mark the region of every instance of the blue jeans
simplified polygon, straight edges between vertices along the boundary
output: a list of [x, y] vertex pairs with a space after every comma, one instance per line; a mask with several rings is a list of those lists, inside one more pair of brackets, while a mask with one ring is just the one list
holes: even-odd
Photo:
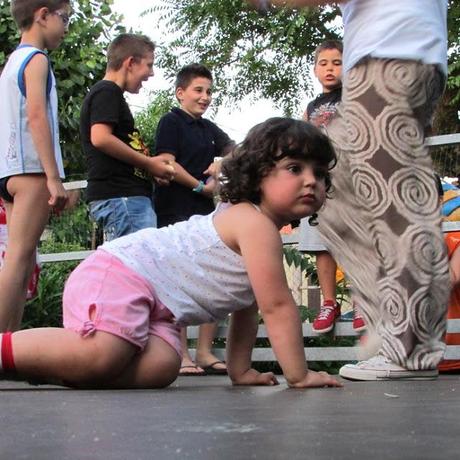
[[153, 208], [153, 204], [150, 198], [143, 196], [134, 196], [132, 197], [125, 197], [102, 200], [98, 200], [90, 202], [90, 215], [92, 219], [103, 226], [104, 241], [109, 241], [124, 235], [126, 235], [142, 229], [157, 226], [157, 218]]

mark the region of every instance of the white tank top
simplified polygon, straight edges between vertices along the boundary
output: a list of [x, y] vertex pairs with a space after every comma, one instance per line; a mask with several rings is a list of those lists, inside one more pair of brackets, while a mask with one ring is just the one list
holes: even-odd
[[361, 59], [366, 56], [378, 58], [389, 58], [415, 60], [419, 60], [427, 64], [437, 65], [443, 73], [447, 75], [447, 0], [351, 0], [340, 5], [342, 11], [344, 27], [344, 52], [343, 59], [345, 72], [349, 70]]
[[[26, 45], [19, 47], [12, 53], [7, 62], [0, 77], [0, 97], [1, 101], [0, 120], [0, 178], [27, 173], [43, 173], [44, 171], [34, 144], [29, 128], [26, 112], [26, 98], [24, 80], [24, 69], [35, 54], [45, 54], [42, 50]], [[59, 139], [58, 127], [56, 82], [50, 67], [47, 88], [47, 115], [51, 131], [55, 157], [59, 173], [61, 178], [65, 178]]]
[[213, 322], [225, 318], [229, 313], [251, 306], [255, 300], [242, 257], [226, 246], [220, 238], [213, 223], [214, 212], [208, 215], [192, 217], [187, 221], [159, 229], [149, 228], [105, 243], [101, 248], [120, 259], [125, 265], [147, 280], [159, 298], [174, 315], [178, 324], [183, 325]]

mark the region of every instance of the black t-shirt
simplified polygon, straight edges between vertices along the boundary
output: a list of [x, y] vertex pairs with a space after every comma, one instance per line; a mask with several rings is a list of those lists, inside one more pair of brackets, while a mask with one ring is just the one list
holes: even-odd
[[337, 105], [340, 103], [342, 94], [342, 88], [340, 87], [328, 93], [321, 93], [312, 101], [307, 105], [307, 113], [308, 121], [318, 127], [327, 126], [337, 110]]
[[[233, 143], [228, 135], [210, 120], [202, 118], [195, 119], [179, 108], [174, 108], [162, 117], [157, 128], [155, 149], [157, 154], [162, 153], [170, 153], [174, 155], [176, 160], [186, 171], [197, 179], [205, 182], [209, 178], [202, 173], [212, 163], [215, 156], [221, 156], [225, 148]], [[186, 187], [175, 182], [171, 182], [169, 186], [157, 187], [155, 191], [155, 207], [160, 227], [163, 221], [170, 223], [187, 219], [193, 215], [198, 214], [204, 215], [210, 213], [214, 208], [213, 200]]]
[[153, 183], [145, 171], [138, 169], [99, 150], [92, 145], [90, 138], [91, 125], [100, 123], [113, 126], [113, 134], [140, 154], [149, 155], [148, 151], [141, 139], [139, 133], [135, 128], [133, 117], [120, 87], [112, 81], [103, 80], [95, 84], [85, 98], [83, 102], [80, 119], [80, 130], [82, 146], [87, 158], [88, 170], [88, 178], [87, 197], [88, 201], [130, 196], [152, 196]]

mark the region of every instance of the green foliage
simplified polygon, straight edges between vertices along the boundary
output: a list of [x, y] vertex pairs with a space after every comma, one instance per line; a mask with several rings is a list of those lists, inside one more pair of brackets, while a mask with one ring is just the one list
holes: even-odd
[[[95, 82], [103, 77], [105, 70], [105, 50], [114, 34], [121, 33], [125, 29], [120, 25], [121, 17], [112, 11], [113, 0], [81, 0], [72, 3], [74, 8], [68, 33], [60, 47], [49, 54], [56, 77], [59, 102], [59, 112], [60, 134], [65, 165], [67, 175], [82, 176], [86, 169], [85, 160], [81, 151], [79, 135], [79, 119], [81, 103], [88, 90]], [[15, 48], [19, 41], [19, 35], [10, 13], [10, 1], [0, 0], [0, 68], [4, 65], [6, 58]]]
[[[157, 63], [166, 71], [166, 75], [171, 78], [182, 65], [195, 61], [204, 63], [211, 68], [216, 78], [216, 90], [227, 103], [238, 103], [244, 96], [263, 97], [273, 100], [283, 108], [286, 113], [293, 113], [305, 94], [311, 94], [311, 81], [308, 74], [308, 66], [312, 63], [314, 48], [326, 38], [340, 38], [341, 34], [339, 12], [337, 8], [328, 7], [293, 10], [274, 8], [264, 14], [260, 14], [249, 7], [244, 0], [165, 0], [144, 13], [154, 14], [163, 29], [169, 31], [174, 38], [165, 41], [159, 49]], [[460, 44], [458, 32], [460, 28], [460, 3], [456, 0], [449, 0], [448, 25], [450, 74], [448, 84], [451, 95], [443, 101], [442, 111], [446, 110], [451, 121], [447, 127], [444, 121], [439, 122], [440, 132], [456, 132], [452, 117], [456, 117], [460, 102], [459, 64]]]
[[301, 252], [294, 246], [284, 245], [283, 250], [285, 259], [288, 266], [293, 266], [301, 269], [302, 275], [306, 278], [310, 278], [310, 280], [313, 284], [317, 284], [317, 275], [315, 262], [314, 258], [309, 254]]
[[262, 16], [251, 8], [242, 0], [164, 0], [160, 6], [154, 6], [145, 13], [154, 13], [163, 27], [172, 33], [173, 39], [164, 43], [157, 52], [157, 63], [166, 71], [166, 75], [172, 79], [178, 68], [191, 62], [202, 62], [210, 67], [215, 77], [216, 93], [221, 95], [229, 102], [236, 102], [246, 95], [270, 98], [278, 103], [288, 112], [293, 112], [304, 93], [311, 92], [311, 82], [308, 77], [308, 65], [312, 62], [314, 49], [325, 38], [337, 38], [340, 32], [334, 24], [339, 10], [329, 8], [313, 9], [305, 9], [298, 11], [275, 9]]
[[154, 144], [156, 131], [160, 118], [172, 108], [175, 103], [174, 95], [168, 91], [159, 91], [155, 96], [148, 104], [146, 108], [135, 115], [135, 124], [140, 133], [143, 140], [151, 152], [154, 152]]
[[53, 215], [50, 219], [48, 229], [51, 234], [51, 239], [57, 244], [68, 244], [72, 245], [76, 244], [82, 248], [87, 249], [91, 247], [91, 237], [93, 228], [93, 224], [89, 216], [88, 207], [85, 202], [80, 202], [74, 210], [62, 212], [59, 216]]

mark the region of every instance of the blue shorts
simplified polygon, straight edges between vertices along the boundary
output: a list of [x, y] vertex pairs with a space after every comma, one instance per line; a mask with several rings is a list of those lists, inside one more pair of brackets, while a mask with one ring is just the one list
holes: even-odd
[[153, 203], [150, 198], [142, 196], [114, 198], [103, 200], [90, 201], [90, 214], [92, 219], [103, 226], [104, 240], [109, 241], [124, 235], [126, 235], [145, 228], [156, 227], [157, 223], [156, 215], [153, 209]]
[[7, 183], [10, 178], [11, 177], [5, 177], [0, 179], [0, 197], [5, 201], [13, 203], [14, 199], [10, 194], [7, 189]]

